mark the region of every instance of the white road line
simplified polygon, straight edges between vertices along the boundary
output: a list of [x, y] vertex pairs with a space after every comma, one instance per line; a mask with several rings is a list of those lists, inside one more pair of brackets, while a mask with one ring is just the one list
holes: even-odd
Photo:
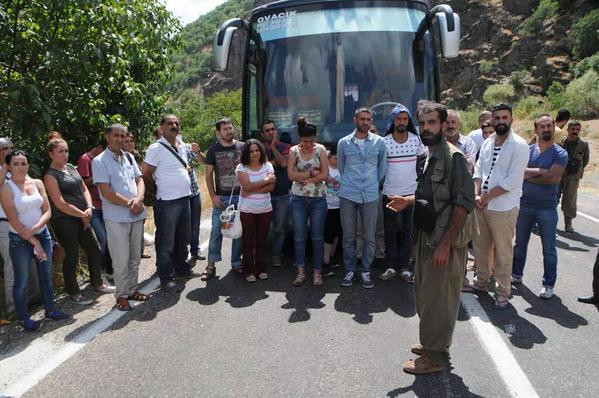
[[470, 317], [470, 321], [474, 329], [481, 344], [493, 362], [499, 374], [504, 382], [511, 397], [534, 398], [539, 397], [533, 386], [502, 338], [496, 328], [491, 322], [483, 309], [472, 294], [464, 294], [461, 299], [462, 305]]
[[[70, 341], [57, 347], [53, 345], [51, 336], [47, 335], [32, 342], [27, 348], [15, 355], [0, 361], [3, 377], [20, 376], [14, 377], [17, 381], [8, 386], [4, 392], [0, 393], [0, 397], [20, 397], [32, 388], [55, 369], [81, 349], [98, 335], [107, 329], [127, 313], [113, 308], [112, 309], [75, 337]], [[158, 288], [160, 284], [159, 279], [155, 276], [141, 289], [141, 293], [148, 294]], [[200, 251], [205, 251], [210, 241], [204, 241], [200, 247]], [[130, 303], [135, 306], [141, 303]]]
[[597, 223], [599, 223], [599, 219], [592, 216], [579, 211], [577, 211], [577, 214], [581, 216]]

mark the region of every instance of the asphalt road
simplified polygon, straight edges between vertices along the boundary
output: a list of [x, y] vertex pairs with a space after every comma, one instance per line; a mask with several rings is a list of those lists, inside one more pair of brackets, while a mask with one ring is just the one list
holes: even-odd
[[[119, 319], [52, 370], [24, 395], [34, 397], [192, 396], [211, 397], [279, 396], [376, 397], [418, 396], [423, 397], [495, 397], [522, 396], [522, 382], [528, 382], [539, 397], [597, 397], [599, 385], [594, 366], [597, 362], [599, 326], [598, 307], [576, 303], [576, 295], [590, 293], [591, 272], [599, 243], [599, 222], [579, 216], [575, 221], [576, 234], [564, 235], [559, 224], [558, 279], [554, 298], [544, 302], [537, 297], [542, 271], [541, 241], [535, 235], [531, 240], [523, 284], [515, 287], [510, 307], [503, 310], [494, 309], [491, 295], [464, 297], [451, 352], [450, 369], [440, 374], [416, 377], [402, 372], [401, 367], [404, 360], [414, 357], [408, 350], [418, 337], [418, 319], [415, 314], [412, 287], [398, 279], [385, 282], [377, 281], [374, 289], [367, 290], [358, 285], [346, 289], [339, 286], [340, 276], [325, 279], [324, 287], [314, 288], [309, 282], [298, 288], [290, 287], [295, 273], [290, 264], [291, 247], [287, 248], [288, 265], [270, 271], [271, 279], [249, 284], [239, 275], [230, 271], [227, 261], [218, 264], [218, 278], [205, 283], [197, 279], [188, 281], [181, 295], [167, 295], [157, 291], [151, 299]], [[599, 219], [595, 198], [582, 196], [580, 210]], [[0, 375], [4, 374], [3, 365], [23, 352], [22, 348], [0, 356]], [[69, 342], [89, 327], [88, 322], [62, 339]], [[472, 305], [482, 308], [481, 314], [472, 313]], [[203, 230], [203, 241], [207, 239], [208, 230]], [[223, 253], [228, 260], [228, 245]], [[12, 387], [0, 384], [7, 392]]]

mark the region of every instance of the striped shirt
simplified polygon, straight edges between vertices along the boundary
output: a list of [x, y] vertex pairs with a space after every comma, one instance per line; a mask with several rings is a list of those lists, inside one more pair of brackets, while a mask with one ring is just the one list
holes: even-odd
[[488, 190], [489, 180], [498, 157], [502, 147], [500, 146], [494, 146], [493, 153], [492, 161], [490, 169], [489, 175], [485, 181], [484, 182], [482, 187], [482, 191], [486, 193]]
[[[272, 209], [270, 193], [253, 193], [245, 197], [242, 196], [243, 192], [243, 188], [241, 188], [239, 200], [239, 210], [246, 213], [259, 214], [270, 212]], [[267, 177], [268, 173], [274, 173], [274, 168], [270, 162], [266, 162], [259, 171], [252, 170], [242, 164], [238, 164], [235, 170], [237, 174], [244, 173], [248, 175], [250, 183], [262, 181]]]
[[383, 195], [412, 195], [416, 191], [417, 183], [417, 157], [427, 155], [427, 150], [417, 135], [409, 132], [408, 139], [403, 143], [399, 143], [394, 139], [392, 134], [385, 136], [384, 141], [386, 146], [387, 158], [387, 171], [384, 182], [383, 191]]

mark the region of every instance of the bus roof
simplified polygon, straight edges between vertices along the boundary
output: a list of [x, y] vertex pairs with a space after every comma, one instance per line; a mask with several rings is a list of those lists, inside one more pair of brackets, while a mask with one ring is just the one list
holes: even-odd
[[[286, 7], [309, 5], [319, 3], [331, 3], [338, 2], [341, 0], [279, 0], [259, 6], [253, 9], [251, 13], [252, 15], [258, 12], [262, 12], [267, 11], [270, 9], [276, 9]], [[429, 0], [403, 0], [412, 3], [419, 3], [424, 5], [428, 8], [430, 7]]]

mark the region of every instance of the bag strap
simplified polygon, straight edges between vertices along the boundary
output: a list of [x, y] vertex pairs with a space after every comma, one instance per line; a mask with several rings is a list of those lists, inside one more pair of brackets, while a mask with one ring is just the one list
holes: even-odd
[[166, 149], [174, 155], [187, 171], [188, 165], [179, 155], [173, 148], [166, 144], [162, 142], [159, 142], [159, 144], [166, 148]]
[[235, 171], [235, 177], [231, 192], [230, 197], [229, 195], [229, 199], [228, 206], [227, 207], [231, 205], [233, 193], [234, 193], [235, 187], [237, 180], [237, 174]]

